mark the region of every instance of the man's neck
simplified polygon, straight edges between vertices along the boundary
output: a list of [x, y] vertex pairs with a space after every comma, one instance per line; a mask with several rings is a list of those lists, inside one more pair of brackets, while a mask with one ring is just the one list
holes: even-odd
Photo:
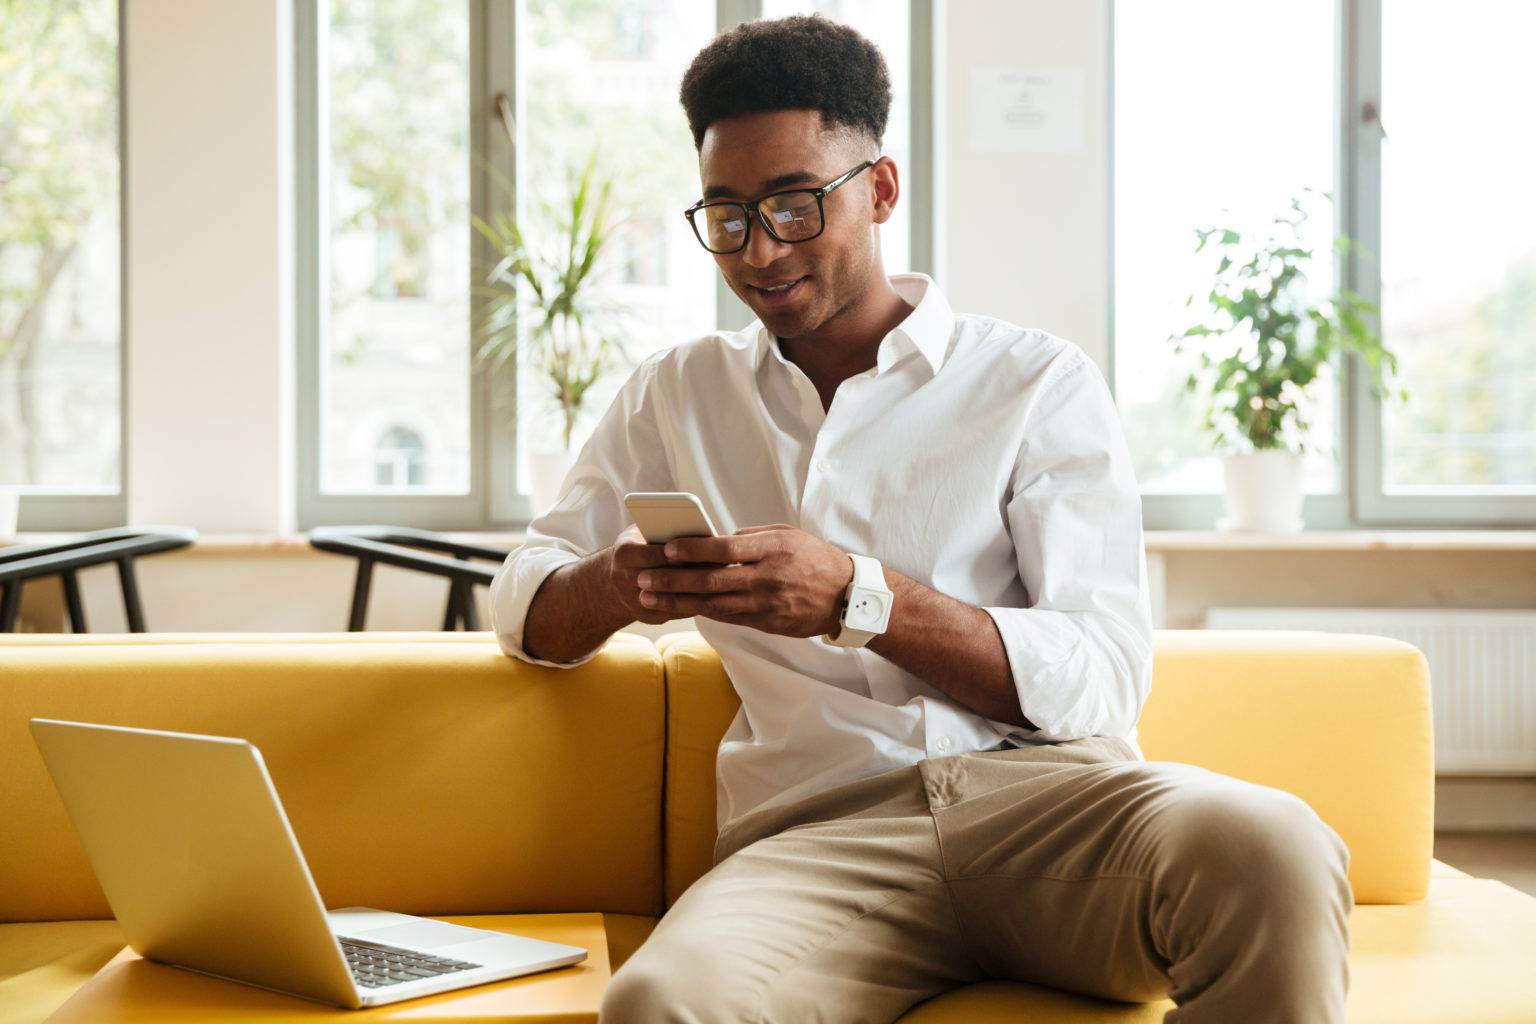
[[875, 365], [879, 347], [884, 338], [915, 309], [897, 293], [883, 272], [860, 299], [815, 332], [793, 339], [776, 339], [784, 356], [799, 367], [812, 381], [821, 397], [824, 410], [829, 409], [833, 396], [842, 381], [866, 371]]

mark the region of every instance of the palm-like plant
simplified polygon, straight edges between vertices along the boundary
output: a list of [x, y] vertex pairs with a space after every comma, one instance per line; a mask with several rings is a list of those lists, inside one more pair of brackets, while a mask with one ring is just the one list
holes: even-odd
[[[1397, 358], [1386, 348], [1367, 320], [1378, 316], [1378, 309], [1356, 294], [1342, 287], [1324, 301], [1310, 302], [1303, 289], [1313, 252], [1301, 245], [1301, 227], [1308, 216], [1299, 197], [1290, 199], [1290, 216], [1275, 216], [1276, 233], [1256, 246], [1246, 245], [1240, 232], [1216, 225], [1196, 230], [1198, 253], [1211, 244], [1221, 253], [1205, 303], [1213, 316], [1169, 336], [1179, 354], [1198, 343], [1199, 366], [1186, 377], [1185, 390], [1204, 394], [1204, 425], [1219, 446], [1234, 449], [1307, 451], [1307, 425], [1298, 402], [1336, 352], [1358, 354], [1367, 363], [1369, 387], [1379, 399], [1388, 393], [1387, 378], [1397, 371]], [[1339, 235], [1334, 246], [1343, 255], [1355, 246], [1347, 236]], [[1406, 401], [1407, 392], [1398, 388], [1396, 395]]]
[[[626, 357], [619, 310], [603, 298], [599, 286], [616, 234], [610, 208], [612, 181], [598, 178], [595, 152], [575, 179], [564, 205], [544, 207], [545, 216], [553, 228], [544, 244], [530, 244], [515, 215], [506, 210], [487, 220], [474, 215], [472, 224], [497, 257], [474, 292], [485, 301], [478, 329], [477, 364], [498, 367], [520, 350], [532, 356], [563, 416], [562, 447], [567, 450], [590, 388]], [[491, 178], [510, 195], [511, 183], [490, 167]]]

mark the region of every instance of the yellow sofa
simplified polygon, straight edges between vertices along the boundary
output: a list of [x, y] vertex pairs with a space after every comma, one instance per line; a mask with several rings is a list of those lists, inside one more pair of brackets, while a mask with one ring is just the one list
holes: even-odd
[[[714, 835], [714, 751], [738, 703], [716, 655], [694, 634], [675, 634], [657, 642], [619, 633], [598, 658], [569, 671], [542, 669], [505, 658], [487, 633], [17, 636], [0, 641], [0, 1021], [42, 1021], [121, 947], [122, 940], [26, 728], [29, 717], [42, 716], [246, 737], [262, 750], [324, 899], [331, 905], [365, 905], [424, 915], [599, 911], [603, 914], [615, 969], [642, 943], [661, 914], [709, 865]], [[1139, 728], [1148, 759], [1185, 761], [1294, 792], [1308, 801], [1348, 842], [1357, 907], [1352, 920], [1351, 1022], [1528, 1022], [1536, 1020], [1536, 899], [1432, 861], [1433, 767], [1429, 682], [1423, 658], [1410, 646], [1381, 638], [1313, 633], [1159, 631], [1152, 693]], [[1159, 1022], [1172, 1002], [1121, 1005], [1021, 983], [987, 982], [947, 993], [909, 1010], [903, 1022]]]

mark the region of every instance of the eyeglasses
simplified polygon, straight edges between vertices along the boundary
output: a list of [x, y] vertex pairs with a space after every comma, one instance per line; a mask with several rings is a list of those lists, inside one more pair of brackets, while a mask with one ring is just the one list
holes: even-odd
[[704, 249], [715, 254], [727, 254], [740, 251], [747, 245], [752, 221], [760, 220], [770, 235], [781, 242], [794, 243], [808, 241], [819, 236], [825, 228], [824, 198], [877, 161], [865, 161], [822, 187], [810, 189], [794, 189], [774, 193], [749, 202], [702, 200], [683, 212]]

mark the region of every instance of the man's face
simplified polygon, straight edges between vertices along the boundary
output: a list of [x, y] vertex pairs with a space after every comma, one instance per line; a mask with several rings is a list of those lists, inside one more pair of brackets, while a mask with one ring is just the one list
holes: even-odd
[[[742, 251], [714, 256], [729, 286], [777, 337], [791, 339], [816, 331], [858, 300], [881, 273], [875, 225], [888, 219], [896, 197], [895, 169], [890, 159], [883, 159], [825, 197], [825, 228], [818, 238], [791, 244], [773, 238], [758, 219], [751, 224], [748, 243]], [[853, 133], [824, 127], [819, 111], [787, 110], [722, 119], [708, 127], [700, 147], [700, 170], [705, 199], [753, 200], [784, 189], [820, 187], [876, 155], [873, 141]], [[792, 288], [775, 293], [767, 289], [794, 283]]]

